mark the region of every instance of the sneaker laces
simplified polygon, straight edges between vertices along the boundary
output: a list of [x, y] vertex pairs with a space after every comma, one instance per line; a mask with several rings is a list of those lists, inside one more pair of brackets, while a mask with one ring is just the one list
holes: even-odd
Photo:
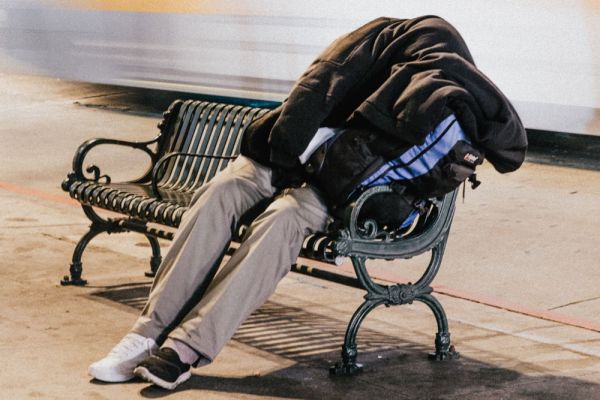
[[146, 344], [147, 338], [137, 335], [128, 334], [109, 352], [109, 356], [114, 356], [121, 357], [124, 355], [128, 356], [134, 354], [138, 354], [140, 347], [143, 347], [145, 351], [150, 347]]

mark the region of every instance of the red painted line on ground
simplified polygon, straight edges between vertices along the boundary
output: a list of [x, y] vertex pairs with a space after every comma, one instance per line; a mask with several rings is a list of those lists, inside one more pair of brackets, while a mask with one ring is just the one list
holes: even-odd
[[[560, 313], [541, 309], [507, 301], [503, 299], [451, 288], [443, 285], [432, 285], [435, 292], [460, 299], [478, 303], [500, 309], [562, 324], [600, 332], [600, 323], [583, 319], [571, 317]], [[78, 202], [65, 196], [61, 196], [47, 193], [26, 187], [7, 182], [0, 181], [0, 188], [15, 193], [25, 196], [38, 198], [57, 203], [65, 204], [71, 206], [79, 206]], [[407, 283], [409, 280], [405, 277], [377, 268], [370, 267], [369, 269], [372, 277], [379, 280], [397, 283]], [[345, 263], [337, 267], [332, 267], [328, 264], [318, 263], [330, 270], [354, 274], [354, 269], [349, 263]]]
[[[74, 207], [81, 207], [81, 204], [67, 195], [57, 195], [40, 191], [38, 190], [4, 181], [0, 181], [0, 188], [27, 197], [33, 197]], [[109, 210], [100, 209], [98, 215], [111, 217], [116, 216], [122, 216], [122, 215]]]
[[[434, 292], [461, 299], [493, 307], [528, 316], [594, 331], [600, 332], [600, 323], [595, 321], [572, 317], [567, 315], [512, 302], [499, 298], [495, 297], [452, 288], [442, 285], [432, 285]], [[373, 267], [369, 267], [370, 274], [373, 278], [387, 282], [402, 283], [408, 283], [409, 279], [380, 268]], [[337, 268], [345, 272], [355, 272], [350, 263], [345, 263]]]
[[435, 292], [462, 299], [466, 299], [471, 301], [501, 309], [558, 323], [577, 327], [598, 332], [600, 332], [600, 323], [593, 321], [573, 317], [552, 311], [545, 310], [520, 304], [510, 302], [500, 298], [478, 294], [470, 292], [451, 288], [441, 285], [432, 285]]
[[28, 187], [22, 186], [7, 182], [0, 181], [0, 188], [8, 191], [26, 196], [32, 197], [36, 197], [41, 199], [72, 206], [79, 206], [78, 202], [72, 199], [67, 196], [56, 195], [36, 190]]

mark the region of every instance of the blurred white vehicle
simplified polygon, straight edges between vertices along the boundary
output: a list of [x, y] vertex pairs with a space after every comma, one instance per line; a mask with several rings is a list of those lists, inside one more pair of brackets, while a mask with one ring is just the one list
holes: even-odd
[[427, 0], [409, 1], [387, 0], [367, 1], [329, 0], [185, 0], [172, 2], [165, 0], [0, 0], [0, 69], [42, 73], [69, 79], [264, 100], [282, 100], [295, 80], [321, 50], [335, 38], [378, 16], [405, 18], [428, 14], [439, 15], [454, 24], [465, 38], [479, 67], [500, 87], [515, 104], [528, 128], [600, 135], [600, 2], [585, 0], [537, 0], [504, 1], [476, 0], [437, 1]]

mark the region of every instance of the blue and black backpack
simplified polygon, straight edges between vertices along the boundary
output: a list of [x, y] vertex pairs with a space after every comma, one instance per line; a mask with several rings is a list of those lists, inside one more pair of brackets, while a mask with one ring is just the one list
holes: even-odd
[[451, 114], [442, 121], [426, 137], [423, 143], [402, 148], [395, 157], [384, 157], [369, 143], [374, 143], [374, 135], [368, 133], [368, 129], [344, 129], [311, 157], [308, 168], [320, 165], [312, 174], [312, 180], [323, 193], [334, 212], [358, 197], [363, 192], [371, 187], [384, 184], [392, 187], [394, 192], [381, 194], [370, 198], [364, 206], [362, 214], [367, 218], [375, 219], [379, 224], [402, 228], [410, 225], [423, 210], [422, 204], [426, 199], [443, 195], [455, 189], [468, 178], [474, 188], [479, 185], [475, 173], [476, 166], [480, 165], [484, 158], [483, 153], [474, 146], [463, 131], [455, 116]]

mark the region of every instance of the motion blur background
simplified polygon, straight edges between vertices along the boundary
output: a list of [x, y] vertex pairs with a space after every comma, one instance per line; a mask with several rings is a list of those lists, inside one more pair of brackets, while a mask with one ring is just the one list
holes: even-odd
[[375, 1], [319, 0], [286, 1], [282, 0], [191, 0], [174, 2], [162, 0], [0, 0], [0, 69], [5, 72], [36, 73], [75, 80], [252, 99], [281, 101], [296, 79], [322, 49], [338, 36], [378, 16], [405, 18], [428, 14], [440, 15], [455, 25], [465, 38], [480, 69], [490, 77], [515, 104], [527, 128], [572, 133], [597, 135], [600, 130], [600, 0], [528, 0], [500, 1], [464, 0], [448, 1], [424, 0], [414, 1], [380, 0]]

